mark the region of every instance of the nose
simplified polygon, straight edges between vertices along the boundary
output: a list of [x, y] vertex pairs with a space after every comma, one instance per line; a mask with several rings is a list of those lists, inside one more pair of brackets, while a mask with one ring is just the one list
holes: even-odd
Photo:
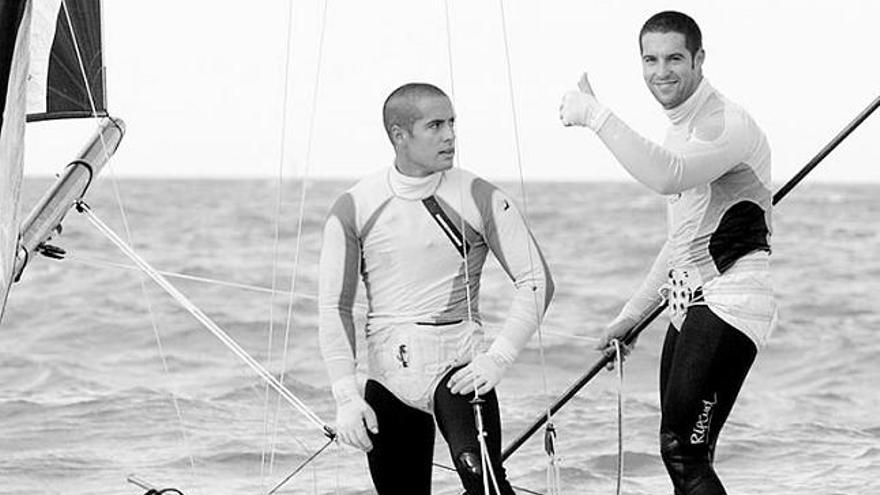
[[455, 137], [455, 131], [454, 127], [451, 123], [447, 123], [447, 124], [443, 126], [443, 141], [454, 141]]
[[658, 75], [664, 78], [670, 74], [672, 67], [668, 61], [662, 60], [658, 64]]

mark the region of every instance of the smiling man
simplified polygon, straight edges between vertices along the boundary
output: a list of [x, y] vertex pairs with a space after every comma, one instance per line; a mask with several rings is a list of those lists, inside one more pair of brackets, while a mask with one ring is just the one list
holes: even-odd
[[[490, 183], [452, 165], [455, 152], [454, 110], [449, 99], [437, 86], [412, 82], [392, 91], [383, 108], [384, 127], [395, 151], [394, 164], [360, 181], [336, 200], [325, 223], [319, 270], [319, 331], [322, 351], [337, 404], [336, 432], [342, 442], [366, 451], [372, 479], [378, 494], [430, 494], [435, 421], [446, 441], [463, 486], [469, 494], [483, 494], [487, 482], [492, 493], [513, 494], [501, 464], [501, 426], [495, 387], [536, 329], [553, 294], [553, 284], [541, 252], [512, 199]], [[507, 318], [489, 348], [484, 345], [478, 303], [482, 266], [490, 250], [516, 287]], [[366, 336], [368, 379], [363, 387], [356, 377], [356, 330], [352, 310], [359, 281], [365, 285], [367, 303]], [[473, 402], [478, 396], [489, 470], [484, 470]]]
[[639, 182], [668, 198], [667, 215], [668, 237], [644, 282], [605, 330], [598, 347], [607, 351], [610, 340], [619, 339], [666, 298], [671, 314], [660, 363], [661, 454], [677, 494], [725, 494], [713, 466], [716, 440], [758, 351], [775, 325], [776, 309], [769, 273], [771, 195], [770, 184], [770, 148], [763, 132], [746, 112], [712, 87], [702, 72], [705, 56], [700, 29], [690, 16], [668, 10], [652, 16], [638, 33], [644, 80], [657, 101], [661, 104], [671, 122], [664, 144], [659, 146], [636, 133], [597, 100], [584, 73], [579, 83], [579, 90], [566, 93], [560, 107], [560, 119], [565, 126], [584, 126], [593, 130], [625, 169]]

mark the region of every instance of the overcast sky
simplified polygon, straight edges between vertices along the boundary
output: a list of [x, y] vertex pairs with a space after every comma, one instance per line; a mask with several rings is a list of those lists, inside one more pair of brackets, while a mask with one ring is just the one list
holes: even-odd
[[[642, 81], [636, 34], [644, 21], [655, 12], [671, 8], [691, 14], [702, 27], [706, 55], [704, 73], [720, 92], [746, 108], [764, 129], [772, 144], [774, 181], [786, 181], [832, 137], [880, 93], [880, 68], [876, 31], [880, 2], [871, 0], [757, 0], [717, 1], [507, 0], [504, 4], [514, 97], [512, 106], [499, 0], [449, 0], [449, 30], [443, 0], [328, 0], [321, 68], [317, 71], [323, 0], [298, 0], [292, 4], [293, 25], [288, 26], [288, 2], [280, 0], [152, 0], [148, 2], [106, 1], [104, 16], [109, 111], [127, 121], [128, 132], [113, 163], [117, 176], [182, 177], [277, 177], [283, 160], [284, 177], [357, 177], [391, 162], [392, 151], [381, 125], [380, 105], [391, 90], [408, 81], [434, 82], [453, 95], [457, 113], [459, 164], [489, 178], [518, 178], [513, 108], [516, 112], [525, 180], [627, 180], [627, 176], [595, 137], [583, 129], [564, 129], [557, 120], [560, 96], [575, 85], [581, 71], [588, 71], [598, 98], [636, 129], [654, 140], [661, 140], [667, 121]], [[811, 180], [880, 182], [880, 112], [853, 134], [812, 176]], [[54, 174], [78, 150], [94, 126], [93, 122], [30, 124], [27, 174]], [[289, 33], [292, 44], [286, 69], [285, 52]], [[285, 72], [288, 78], [285, 106]]]

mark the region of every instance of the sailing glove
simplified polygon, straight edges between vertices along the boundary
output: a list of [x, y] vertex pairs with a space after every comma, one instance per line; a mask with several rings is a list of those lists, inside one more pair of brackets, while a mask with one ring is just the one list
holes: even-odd
[[[628, 315], [624, 314], [619, 314], [605, 329], [597, 344], [596, 349], [602, 351], [607, 356], [613, 356], [616, 351], [612, 341], [617, 339], [620, 343], [620, 347], [622, 355], [621, 360], [627, 356], [635, 346], [637, 339], [632, 341], [628, 346], [623, 343], [630, 330], [640, 321]], [[606, 369], [610, 370], [614, 369], [614, 358], [606, 364]]]
[[565, 126], [585, 126], [597, 132], [608, 119], [610, 111], [596, 99], [588, 80], [585, 72], [578, 83], [579, 89], [565, 93], [559, 108], [561, 122]]
[[373, 447], [367, 432], [367, 428], [374, 434], [378, 434], [378, 422], [375, 412], [363, 398], [360, 392], [354, 376], [348, 376], [334, 382], [332, 386], [333, 395], [337, 405], [337, 413], [335, 429], [338, 438], [341, 442], [368, 453]]
[[453, 374], [448, 383], [451, 393], [469, 394], [475, 391], [479, 395], [488, 393], [499, 383], [508, 367], [512, 364], [518, 353], [518, 349], [502, 336], [498, 336], [486, 352], [477, 354], [470, 363]]

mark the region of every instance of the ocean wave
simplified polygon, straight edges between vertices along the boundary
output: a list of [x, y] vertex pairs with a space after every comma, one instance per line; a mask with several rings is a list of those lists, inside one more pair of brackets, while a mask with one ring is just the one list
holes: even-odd
[[[278, 422], [282, 464], [291, 465], [302, 457], [301, 445], [322, 445], [320, 430], [267, 392], [260, 379], [174, 302], [149, 282], [145, 299], [139, 275], [127, 270], [37, 259], [11, 294], [3, 324], [4, 348], [0, 353], [0, 411], [6, 422], [4, 448], [13, 457], [0, 459], [0, 482], [21, 492], [109, 492], [106, 479], [121, 483], [125, 473], [144, 471], [160, 479], [190, 480], [189, 455], [196, 459], [198, 486], [206, 493], [257, 487], [267, 419]], [[880, 273], [875, 217], [880, 205], [876, 187], [820, 185], [793, 196], [774, 216], [773, 272], [781, 307], [779, 328], [759, 354], [718, 444], [719, 469], [735, 493], [875, 493], [879, 429], [872, 413], [880, 408], [880, 398], [873, 387], [877, 380], [876, 274]], [[663, 201], [632, 185], [556, 184], [529, 187], [531, 222], [558, 285], [545, 325], [543, 365], [537, 339], [531, 340], [499, 387], [506, 439], [511, 438], [600, 357], [593, 340], [640, 282], [664, 239]], [[159, 268], [256, 285], [271, 286], [274, 254], [274, 198], [264, 181], [219, 182], [126, 181], [135, 248]], [[186, 294], [275, 376], [285, 373], [285, 384], [324, 419], [336, 414], [317, 344], [317, 310], [313, 298], [297, 299], [287, 365], [280, 365], [287, 297], [270, 298], [264, 293], [175, 280]], [[603, 371], [556, 415], [564, 489], [578, 491], [611, 491], [616, 458], [616, 374]], [[657, 371], [666, 317], [648, 329], [624, 366], [626, 493], [671, 492], [657, 449], [659, 410]], [[317, 183], [309, 191], [296, 292], [315, 294], [321, 223], [331, 200], [347, 183]], [[346, 493], [370, 493], [370, 482], [361, 454], [335, 448], [317, 464], [319, 482], [330, 492], [339, 472], [358, 474], [340, 477]], [[488, 268], [480, 304], [489, 330], [496, 333], [510, 304], [510, 281], [498, 268]], [[80, 220], [69, 221], [62, 237], [65, 247], [79, 255], [122, 261], [116, 250]], [[540, 439], [533, 439], [511, 459], [510, 474], [523, 486], [544, 487], [546, 460]], [[294, 221], [282, 221], [276, 284], [289, 288], [296, 233]], [[288, 183], [283, 208], [287, 219], [298, 217], [296, 186]], [[97, 190], [92, 204], [114, 204], [110, 192]], [[452, 494], [459, 481], [445, 476], [436, 483]], [[274, 347], [267, 344], [270, 307], [274, 314]], [[107, 221], [118, 227], [118, 214], [107, 208]], [[13, 480], [9, 472], [33, 469]], [[154, 323], [164, 352], [158, 352]]]

